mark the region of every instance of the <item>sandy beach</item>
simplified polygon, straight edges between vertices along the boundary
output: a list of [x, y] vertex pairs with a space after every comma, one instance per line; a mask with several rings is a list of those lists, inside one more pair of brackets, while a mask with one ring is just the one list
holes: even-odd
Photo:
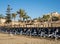
[[32, 38], [27, 37], [23, 36], [16, 36], [14, 35], [12, 36], [8, 34], [4, 34], [0, 33], [0, 44], [60, 44], [60, 41], [50, 40], [44, 39]]

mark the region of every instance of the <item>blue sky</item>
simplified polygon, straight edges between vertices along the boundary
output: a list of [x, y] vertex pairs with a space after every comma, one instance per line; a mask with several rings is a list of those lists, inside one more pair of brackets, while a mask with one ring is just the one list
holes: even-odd
[[30, 17], [35, 18], [43, 15], [44, 14], [51, 13], [52, 12], [56, 12], [60, 13], [60, 0], [0, 0], [0, 14], [6, 15], [4, 14], [6, 14], [6, 10], [8, 3], [11, 7], [12, 8], [14, 9], [10, 12], [15, 12], [19, 10], [20, 8], [24, 9], [27, 13], [27, 15], [32, 16]]

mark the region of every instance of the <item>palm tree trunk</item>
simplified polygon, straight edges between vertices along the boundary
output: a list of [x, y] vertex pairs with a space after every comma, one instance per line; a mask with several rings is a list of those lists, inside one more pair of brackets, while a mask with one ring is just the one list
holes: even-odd
[[14, 29], [15, 27], [15, 17], [14, 19]]

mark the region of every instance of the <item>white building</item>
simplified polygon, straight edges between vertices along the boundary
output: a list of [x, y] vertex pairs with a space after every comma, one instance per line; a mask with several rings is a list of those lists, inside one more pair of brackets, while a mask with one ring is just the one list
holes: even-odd
[[6, 20], [7, 19], [1, 18], [0, 19], [0, 24], [4, 24]]
[[53, 16], [59, 17], [60, 15], [58, 12], [53, 12], [52, 15]]

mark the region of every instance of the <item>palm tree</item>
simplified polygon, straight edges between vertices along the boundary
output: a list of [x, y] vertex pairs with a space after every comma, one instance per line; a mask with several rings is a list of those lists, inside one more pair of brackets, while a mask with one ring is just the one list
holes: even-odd
[[38, 16], [37, 21], [42, 22], [42, 18], [40, 16], [39, 18]]
[[31, 23], [31, 17], [25, 14], [23, 17], [23, 18], [26, 22], [26, 24], [29, 18]]
[[23, 22], [25, 20], [27, 15], [26, 14], [25, 12], [23, 16]]
[[50, 17], [50, 15], [43, 15], [43, 20], [45, 21], [49, 21]]
[[26, 12], [22, 9], [20, 9], [20, 10], [16, 12], [19, 14], [20, 20], [22, 20], [25, 13]]
[[[15, 23], [15, 19], [17, 14], [16, 13], [12, 13], [12, 18], [14, 18], [14, 21]], [[14, 24], [14, 26], [15, 26], [15, 25]]]
[[31, 17], [27, 15], [24, 15], [23, 17], [24, 21], [26, 18], [26, 21]]
[[18, 14], [12, 13], [12, 19], [13, 17], [15, 22], [16, 15]]
[[[16, 13], [12, 13], [12, 18], [14, 18], [14, 27], [15, 27], [15, 19], [17, 14]], [[16, 35], [16, 30], [15, 33]], [[15, 28], [14, 28], [14, 29], [15, 29]]]

